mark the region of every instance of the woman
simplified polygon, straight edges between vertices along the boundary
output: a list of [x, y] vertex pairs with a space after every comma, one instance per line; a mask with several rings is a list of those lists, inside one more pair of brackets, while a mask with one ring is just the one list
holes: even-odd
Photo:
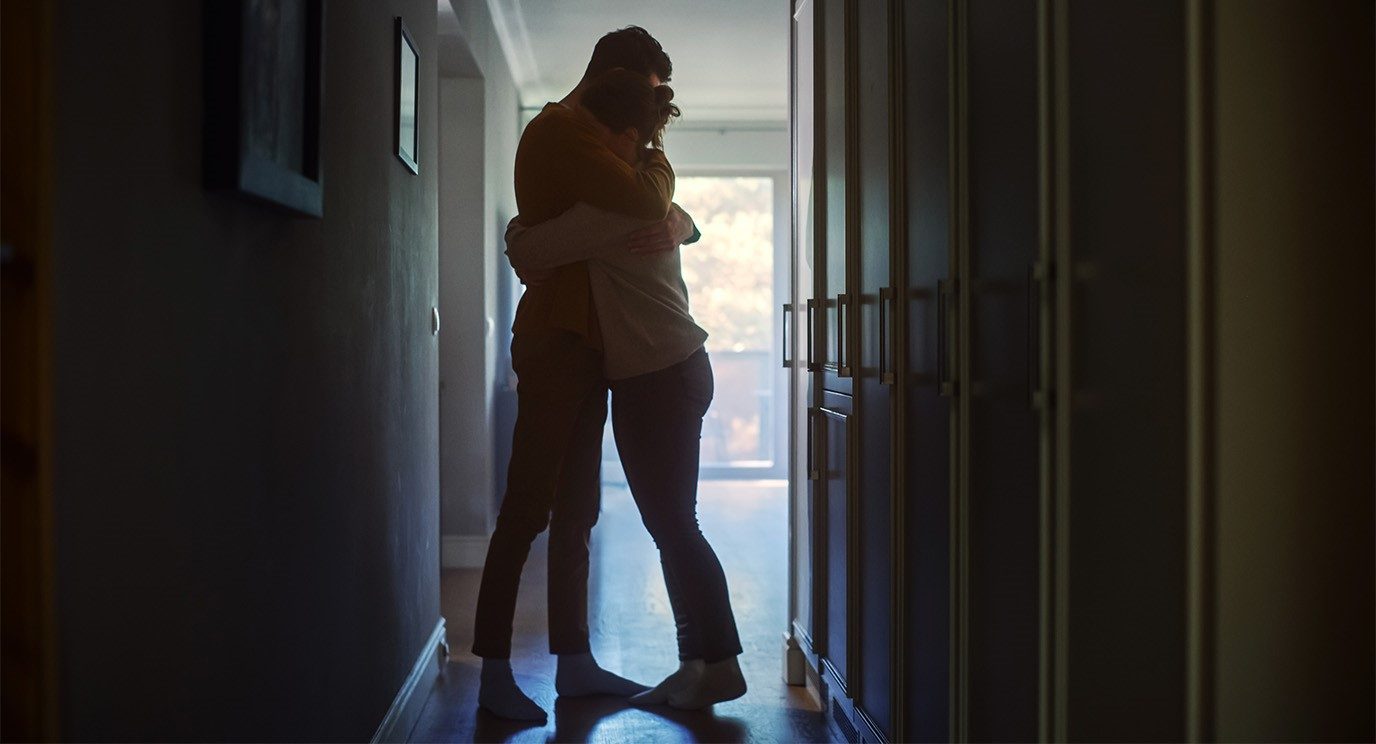
[[[507, 256], [518, 270], [542, 270], [586, 259], [603, 343], [605, 373], [611, 384], [613, 431], [632, 494], [646, 526], [657, 545], [678, 632], [680, 668], [657, 687], [630, 699], [638, 703], [667, 703], [678, 708], [697, 709], [742, 696], [747, 689], [737, 661], [741, 648], [721, 564], [700, 530], [695, 515], [701, 424], [713, 394], [712, 368], [703, 345], [708, 334], [692, 320], [678, 252], [631, 253], [627, 237], [647, 223], [580, 203], [560, 216], [527, 228], [513, 220], [507, 231]], [[662, 148], [662, 132], [669, 119], [680, 115], [669, 86], [652, 86], [642, 75], [615, 69], [599, 78], [582, 97], [581, 109], [597, 123], [606, 145], [627, 163], [637, 164], [648, 147]]]

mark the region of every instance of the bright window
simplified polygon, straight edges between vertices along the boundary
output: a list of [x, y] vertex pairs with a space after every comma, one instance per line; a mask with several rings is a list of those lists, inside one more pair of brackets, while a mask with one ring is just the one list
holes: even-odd
[[711, 334], [707, 343], [716, 378], [715, 401], [704, 423], [701, 458], [705, 466], [769, 466], [775, 461], [775, 407], [783, 400], [776, 390], [777, 366], [774, 321], [774, 181], [767, 177], [684, 177], [678, 178], [674, 200], [694, 217], [703, 236], [699, 242], [682, 248], [682, 267], [696, 321]]

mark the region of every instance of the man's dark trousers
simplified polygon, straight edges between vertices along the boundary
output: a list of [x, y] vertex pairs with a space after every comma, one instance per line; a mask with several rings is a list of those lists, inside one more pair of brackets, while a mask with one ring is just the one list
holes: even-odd
[[600, 472], [602, 436], [607, 414], [608, 385], [603, 374], [601, 352], [588, 347], [582, 336], [565, 331], [554, 330], [516, 335], [512, 343], [513, 366], [518, 378], [518, 407], [507, 486], [487, 554], [477, 603], [473, 653], [481, 658], [510, 658], [512, 627], [520, 576], [534, 538], [549, 526], [548, 596], [550, 652], [558, 655], [589, 652], [588, 607], [589, 537], [600, 510]]

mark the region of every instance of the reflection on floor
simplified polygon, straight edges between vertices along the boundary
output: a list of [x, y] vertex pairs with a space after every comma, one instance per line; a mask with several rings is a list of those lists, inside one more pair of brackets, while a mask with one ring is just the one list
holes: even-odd
[[[473, 570], [444, 571], [441, 596], [453, 655], [413, 730], [412, 741], [510, 741], [687, 742], [700, 741], [809, 742], [826, 740], [825, 726], [817, 707], [803, 690], [782, 683], [782, 634], [786, 625], [787, 579], [786, 490], [775, 483], [705, 482], [700, 491], [701, 526], [724, 563], [744, 648], [741, 663], [751, 689], [744, 698], [716, 706], [713, 711], [688, 713], [666, 708], [640, 710], [610, 698], [555, 699], [553, 684], [554, 661], [547, 648], [545, 606], [545, 554], [543, 537], [537, 544], [522, 580], [513, 648], [513, 665], [520, 685], [553, 715], [547, 727], [525, 727], [477, 711], [475, 702], [479, 660], [470, 653], [473, 609], [480, 572]], [[593, 536], [591, 616], [594, 655], [603, 666], [643, 683], [655, 682], [677, 667], [674, 631], [656, 551], [625, 488], [606, 487], [602, 516]]]

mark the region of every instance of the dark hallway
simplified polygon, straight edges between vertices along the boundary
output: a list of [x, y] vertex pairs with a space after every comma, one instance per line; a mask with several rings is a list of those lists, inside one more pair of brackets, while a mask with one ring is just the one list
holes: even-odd
[[[0, 741], [1340, 742], [1376, 740], [1376, 11], [1367, 0], [456, 0], [4, 0], [0, 27]], [[516, 597], [514, 647], [473, 653], [481, 574], [517, 576], [508, 524], [529, 534], [569, 503], [579, 516], [556, 534], [557, 596], [581, 603], [582, 539], [593, 512], [586, 635], [575, 612], [558, 613], [584, 645], [550, 655], [548, 532], [537, 538]], [[664, 686], [661, 705], [629, 687], [557, 686], [564, 662]], [[611, 427], [585, 425], [606, 396], [624, 403], [623, 462]], [[534, 405], [537, 435], [517, 441], [518, 413]], [[546, 137], [544, 153], [517, 162], [525, 135]]]

